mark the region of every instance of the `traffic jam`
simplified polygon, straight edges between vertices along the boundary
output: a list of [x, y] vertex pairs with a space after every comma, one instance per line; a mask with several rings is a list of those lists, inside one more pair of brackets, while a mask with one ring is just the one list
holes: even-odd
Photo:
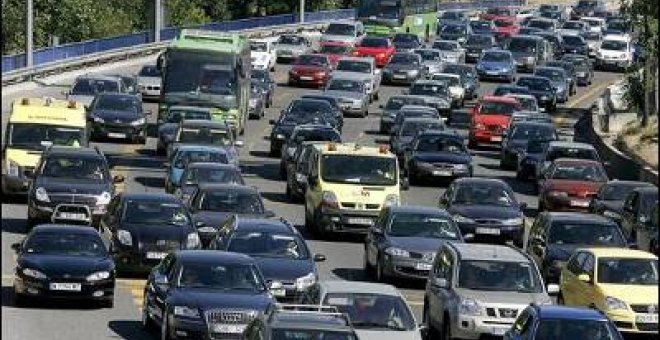
[[[611, 165], [594, 146], [575, 136], [572, 125], [588, 111], [599, 85], [624, 78], [625, 72], [645, 58], [629, 20], [607, 9], [601, 0], [580, 0], [571, 6], [557, 5], [438, 11], [434, 1], [364, 1], [359, 1], [358, 20], [331, 22], [319, 34], [295, 33], [253, 40], [234, 33], [184, 28], [153, 63], [139, 65], [137, 73], [80, 74], [60, 97], [23, 97], [13, 101], [4, 134], [2, 191], [23, 208], [26, 231], [10, 250], [14, 255], [11, 295], [16, 308], [41, 308], [62, 302], [93, 303], [94, 309], [74, 311], [82, 321], [85, 314], [118, 309], [117, 299], [126, 280], [137, 280], [139, 322], [147, 335], [162, 339], [332, 340], [409, 339], [556, 339], [611, 340], [658, 336], [658, 187], [653, 183], [613, 179]], [[424, 23], [420, 13], [432, 6], [433, 17], [425, 31], [408, 29], [408, 22]], [[139, 156], [131, 163], [122, 149]]]

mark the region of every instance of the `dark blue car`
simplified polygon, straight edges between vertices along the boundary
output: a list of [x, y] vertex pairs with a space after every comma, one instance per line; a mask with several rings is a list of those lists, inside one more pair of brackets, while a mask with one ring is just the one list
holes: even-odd
[[556, 110], [557, 102], [557, 94], [554, 88], [551, 80], [545, 77], [533, 76], [525, 76], [518, 79], [516, 85], [527, 87], [530, 93], [536, 97], [540, 108], [544, 109], [547, 112], [553, 112]]
[[471, 177], [473, 172], [472, 159], [471, 155], [465, 144], [465, 139], [453, 131], [427, 130], [418, 135], [404, 154], [404, 172], [412, 182], [418, 182], [424, 178], [442, 178]]
[[475, 67], [478, 76], [480, 80], [489, 79], [496, 79], [511, 82], [515, 79], [516, 71], [515, 61], [511, 53], [507, 50], [495, 49], [490, 49], [482, 52], [481, 56]]

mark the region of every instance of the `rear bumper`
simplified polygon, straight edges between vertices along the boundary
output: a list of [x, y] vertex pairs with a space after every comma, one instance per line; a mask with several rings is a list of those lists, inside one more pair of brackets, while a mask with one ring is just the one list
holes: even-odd
[[319, 220], [321, 229], [328, 232], [366, 232], [369, 227], [373, 225], [381, 210], [364, 210], [342, 209], [337, 209], [323, 208]]

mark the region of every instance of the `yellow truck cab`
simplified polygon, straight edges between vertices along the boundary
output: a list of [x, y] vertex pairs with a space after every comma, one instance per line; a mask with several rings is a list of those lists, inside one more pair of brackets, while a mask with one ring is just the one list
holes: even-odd
[[315, 145], [309, 157], [309, 169], [307, 189], [305, 193], [305, 225], [310, 231], [322, 234], [329, 232], [354, 231], [364, 231], [374, 223], [382, 208], [386, 206], [399, 204], [400, 198], [399, 169], [397, 157], [384, 146], [374, 147], [363, 146], [353, 143], [336, 143], [330, 142]]
[[52, 98], [21, 98], [13, 102], [6, 130], [2, 154], [2, 194], [22, 194], [27, 192], [29, 177], [38, 163], [43, 150], [52, 145], [79, 147], [88, 146], [88, 132], [86, 114], [84, 106], [76, 101], [57, 100]]

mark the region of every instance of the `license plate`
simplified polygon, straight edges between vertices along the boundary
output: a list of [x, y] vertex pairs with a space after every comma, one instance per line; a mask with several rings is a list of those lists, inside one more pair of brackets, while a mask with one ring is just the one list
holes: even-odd
[[500, 230], [496, 228], [489, 228], [477, 227], [475, 231], [477, 234], [494, 235], [500, 235]]
[[87, 218], [88, 217], [84, 214], [78, 213], [70, 213], [62, 212], [58, 214], [58, 216], [59, 218], [71, 220], [86, 220]]
[[493, 327], [491, 333], [494, 335], [502, 336], [507, 330], [507, 328], [501, 328]]
[[502, 141], [502, 137], [500, 136], [493, 136], [490, 138], [492, 142], [500, 142]]
[[50, 290], [69, 291], [81, 291], [81, 284], [79, 283], [51, 283], [50, 286]]
[[149, 259], [157, 259], [159, 260], [164, 258], [167, 254], [168, 253], [162, 252], [147, 252], [146, 254], [146, 258]]
[[404, 75], [394, 75], [393, 78], [396, 79], [406, 79], [406, 76]]
[[348, 224], [363, 225], [370, 225], [372, 224], [372, 220], [368, 218], [348, 218], [347, 221]]
[[636, 323], [658, 323], [658, 314], [636, 314], [635, 319]]
[[415, 265], [415, 269], [418, 270], [423, 271], [427, 271], [431, 270], [431, 264], [425, 263], [416, 263]]
[[212, 328], [213, 332], [216, 333], [243, 333], [247, 325], [220, 324], [214, 324]]
[[126, 138], [126, 134], [120, 133], [108, 133], [107, 136], [111, 138]]
[[278, 289], [276, 290], [272, 290], [270, 291], [273, 296], [278, 297], [285, 297], [286, 295], [286, 290], [284, 289]]
[[496, 71], [486, 71], [486, 74], [489, 75], [498, 75], [498, 72]]
[[216, 229], [215, 228], [206, 226], [207, 227], [202, 227], [198, 229], [199, 232], [204, 233], [215, 233], [216, 231]]
[[309, 81], [313, 80], [313, 77], [307, 76], [301, 76], [300, 79], [302, 80]]
[[468, 53], [467, 55], [471, 57], [477, 57], [480, 55], [477, 53]]
[[434, 176], [451, 176], [453, 175], [452, 171], [448, 170], [434, 170], [433, 173]]
[[571, 200], [570, 203], [571, 206], [584, 207], [588, 207], [590, 203], [589, 201], [581, 200]]

